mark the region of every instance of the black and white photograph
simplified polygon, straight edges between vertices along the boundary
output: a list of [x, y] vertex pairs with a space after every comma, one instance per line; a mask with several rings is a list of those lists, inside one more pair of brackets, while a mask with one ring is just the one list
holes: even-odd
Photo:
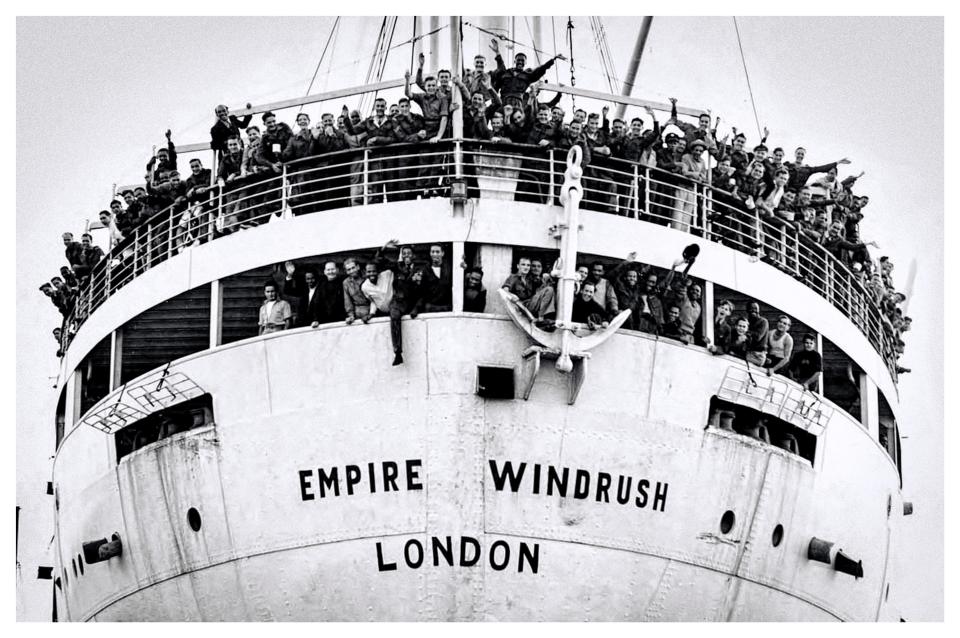
[[[42, 7], [16, 6], [14, 103], [15, 359], [9, 386], [16, 485], [16, 621], [34, 628], [50, 622], [697, 622], [944, 622], [946, 289], [945, 16], [761, 16], [735, 5], [708, 8], [742, 15], [615, 15], [627, 6], [589, 7], [612, 15], [382, 15], [387, 6], [339, 5], [341, 11], [380, 15], [130, 16], [131, 7], [109, 5], [102, 16], [29, 15]], [[249, 8], [333, 12], [331, 5]]]

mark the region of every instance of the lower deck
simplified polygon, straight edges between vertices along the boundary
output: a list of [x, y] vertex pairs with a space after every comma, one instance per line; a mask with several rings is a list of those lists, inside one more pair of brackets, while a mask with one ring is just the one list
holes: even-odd
[[[543, 365], [526, 401], [519, 397], [526, 373], [519, 356], [529, 342], [511, 322], [494, 315], [449, 313], [404, 320], [405, 365], [383, 365], [391, 347], [388, 321], [299, 329], [240, 341], [191, 355], [128, 383], [94, 408], [175, 404], [178, 391], [211, 396], [210, 420], [121, 455], [119, 421], [101, 430], [82, 425], [67, 432], [56, 457], [58, 607], [69, 620], [426, 619], [575, 620], [870, 620], [892, 618], [887, 568], [903, 506], [896, 467], [879, 443], [849, 413], [824, 401], [825, 422], [797, 421], [816, 440], [813, 461], [748, 435], [712, 427], [711, 402], [744, 363], [641, 333], [619, 332], [595, 351], [576, 403], [568, 406], [569, 378]], [[480, 368], [513, 370], [513, 398], [484, 396], [477, 386]], [[123, 543], [121, 556], [84, 565], [83, 543], [117, 534]], [[807, 558], [813, 537], [833, 543], [828, 564]], [[837, 550], [863, 566], [862, 578], [837, 569]], [[785, 392], [798, 389], [782, 379]]]

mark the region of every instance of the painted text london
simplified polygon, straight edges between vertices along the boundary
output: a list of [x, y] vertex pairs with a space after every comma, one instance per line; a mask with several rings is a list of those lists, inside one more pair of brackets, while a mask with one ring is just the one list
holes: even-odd
[[[668, 483], [599, 471], [593, 475], [589, 470], [522, 462], [515, 466], [511, 461], [501, 462], [490, 458], [488, 462], [493, 488], [498, 492], [508, 491], [518, 493], [529, 491], [532, 495], [553, 496], [624, 505], [665, 512]], [[402, 462], [386, 461], [354, 465], [337, 466], [299, 471], [299, 485], [301, 501], [310, 501], [366, 493], [412, 491], [423, 490], [421, 459], [408, 459]], [[477, 565], [481, 555], [481, 543], [473, 537], [463, 536], [456, 545], [450, 536], [431, 538], [429, 543], [434, 567], [442, 563], [467, 567]], [[520, 542], [517, 557], [517, 571], [537, 573], [539, 566], [539, 545]], [[420, 538], [411, 538], [404, 544], [402, 552], [403, 562], [410, 569], [419, 569], [425, 563], [425, 550]], [[512, 552], [509, 543], [498, 539], [489, 547], [488, 560], [493, 570], [504, 570], [510, 565]], [[383, 542], [376, 542], [377, 568], [381, 572], [398, 570], [398, 562], [384, 558]]]

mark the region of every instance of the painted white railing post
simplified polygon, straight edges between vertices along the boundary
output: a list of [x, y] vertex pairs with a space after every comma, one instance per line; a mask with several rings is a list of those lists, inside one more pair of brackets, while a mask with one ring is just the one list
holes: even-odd
[[648, 217], [651, 215], [650, 202], [650, 193], [651, 187], [650, 174], [650, 170], [649, 166], [644, 166], [644, 212]]
[[362, 173], [362, 192], [360, 201], [363, 203], [369, 204], [373, 203], [372, 198], [370, 195], [369, 162], [369, 150], [365, 147], [363, 150]]
[[288, 203], [288, 192], [289, 188], [288, 179], [288, 168], [287, 164], [282, 165], [281, 180], [281, 195], [280, 216], [282, 217], [286, 210]]
[[174, 210], [172, 206], [168, 213], [168, 237], [167, 241], [168, 245], [167, 255], [167, 259], [173, 258], [174, 252]]

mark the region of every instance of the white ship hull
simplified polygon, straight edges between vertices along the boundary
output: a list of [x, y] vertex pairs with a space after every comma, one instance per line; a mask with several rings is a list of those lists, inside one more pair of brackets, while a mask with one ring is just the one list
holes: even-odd
[[[595, 352], [576, 405], [568, 405], [568, 380], [545, 363], [528, 401], [477, 397], [476, 365], [512, 366], [523, 384], [519, 353], [529, 344], [503, 317], [459, 314], [403, 321], [406, 365], [390, 367], [388, 323], [297, 330], [235, 343], [193, 355], [171, 365], [213, 396], [215, 424], [174, 435], [117, 460], [112, 437], [87, 426], [70, 431], [56, 456], [58, 574], [68, 574], [57, 601], [64, 618], [77, 620], [889, 620], [897, 617], [887, 604], [887, 566], [902, 505], [897, 469], [877, 442], [847, 413], [837, 408], [820, 435], [814, 463], [767, 444], [708, 426], [710, 400], [735, 360], [637, 333], [620, 332]], [[83, 576], [70, 569], [84, 542], [115, 533], [123, 539], [122, 557], [86, 566]], [[813, 536], [832, 542], [864, 567], [861, 579], [806, 557]], [[569, 472], [566, 495], [547, 494], [549, 469]], [[397, 479], [384, 491], [385, 463], [396, 463]], [[339, 495], [320, 479], [337, 467]], [[187, 510], [196, 508], [203, 522], [196, 532], [188, 522]], [[515, 491], [502, 473], [508, 462], [518, 478]], [[730, 531], [721, 531], [721, 517], [729, 510], [735, 517]], [[783, 525], [782, 543], [772, 545], [775, 526]]]

